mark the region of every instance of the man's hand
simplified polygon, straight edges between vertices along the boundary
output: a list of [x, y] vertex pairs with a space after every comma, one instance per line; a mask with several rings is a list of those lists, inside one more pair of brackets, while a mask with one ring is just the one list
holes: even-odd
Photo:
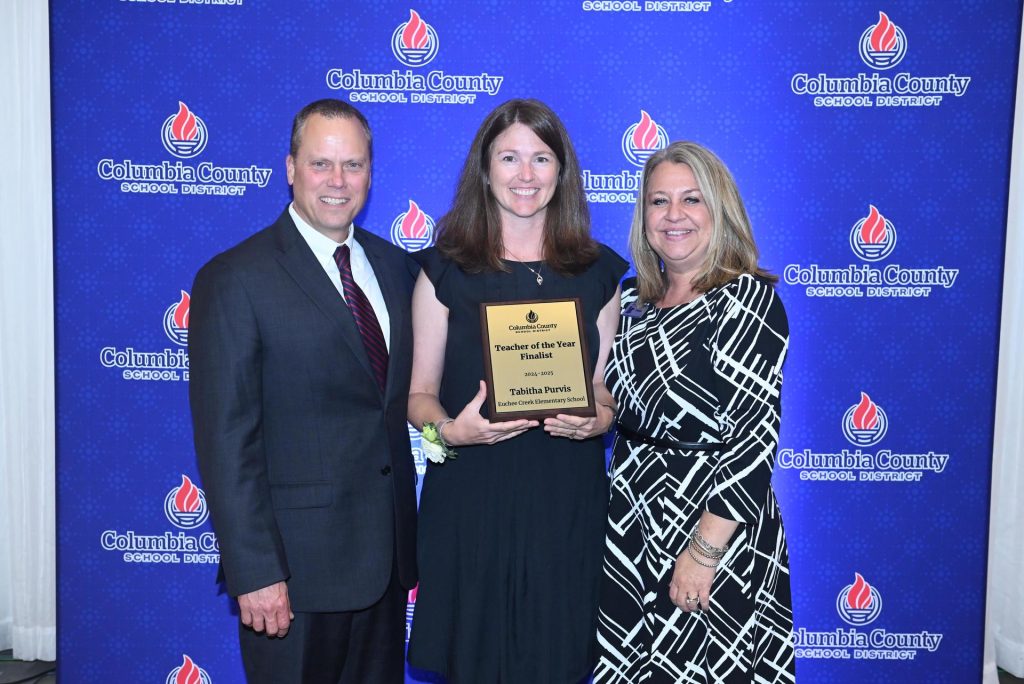
[[267, 636], [282, 638], [289, 632], [290, 622], [295, 617], [290, 608], [290, 604], [286, 583], [282, 581], [277, 583], [249, 593], [238, 596], [238, 601], [242, 623], [257, 632], [265, 632]]

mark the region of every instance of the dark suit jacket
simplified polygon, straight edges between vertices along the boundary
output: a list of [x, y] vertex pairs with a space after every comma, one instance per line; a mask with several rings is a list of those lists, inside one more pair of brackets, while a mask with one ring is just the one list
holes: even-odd
[[199, 468], [220, 547], [222, 569], [230, 595], [237, 596], [287, 579], [293, 611], [357, 611], [382, 597], [391, 575], [394, 551], [401, 582], [407, 589], [415, 584], [415, 473], [406, 421], [412, 350], [410, 299], [417, 268], [404, 251], [361, 229], [354, 231], [373, 268], [390, 315], [390, 358], [386, 391], [381, 394], [350, 311], [286, 212], [272, 225], [211, 260], [197, 274], [191, 294], [189, 347], [190, 363], [190, 399]]

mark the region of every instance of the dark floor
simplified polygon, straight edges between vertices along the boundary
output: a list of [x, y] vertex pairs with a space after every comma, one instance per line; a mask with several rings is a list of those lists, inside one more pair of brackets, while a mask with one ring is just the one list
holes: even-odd
[[[0, 684], [56, 684], [56, 663], [39, 661], [25, 662], [11, 659], [11, 650], [0, 651]], [[999, 675], [1000, 684], [1024, 684], [1024, 679], [1017, 678], [1000, 670]]]
[[56, 680], [56, 663], [40, 661], [25, 662], [12, 659], [12, 654], [10, 650], [0, 651], [0, 684], [54, 684]]

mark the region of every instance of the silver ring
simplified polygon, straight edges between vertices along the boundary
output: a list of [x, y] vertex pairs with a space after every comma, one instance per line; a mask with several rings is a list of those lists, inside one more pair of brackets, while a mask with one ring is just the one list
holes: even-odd
[[692, 597], [687, 597], [686, 600], [687, 603], [695, 603], [699, 602], [699, 597], [695, 597], [691, 598]]

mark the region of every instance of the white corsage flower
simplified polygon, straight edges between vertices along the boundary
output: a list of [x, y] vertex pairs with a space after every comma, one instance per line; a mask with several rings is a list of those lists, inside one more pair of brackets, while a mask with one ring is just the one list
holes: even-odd
[[425, 422], [421, 432], [421, 446], [427, 457], [431, 462], [438, 464], [443, 464], [446, 460], [456, 458], [456, 451], [448, 445], [441, 436], [440, 432], [435, 424], [431, 422]]

